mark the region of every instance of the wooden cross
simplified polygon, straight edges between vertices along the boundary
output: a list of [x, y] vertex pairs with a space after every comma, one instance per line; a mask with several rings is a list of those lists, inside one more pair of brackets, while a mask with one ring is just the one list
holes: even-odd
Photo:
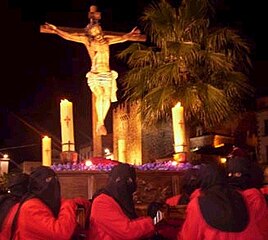
[[90, 6], [90, 9], [88, 13], [88, 17], [90, 21], [90, 24], [98, 24], [98, 22], [101, 18], [101, 12], [97, 11], [97, 7], [95, 5], [91, 5], [93, 6]]
[[[97, 136], [96, 133], [96, 128], [97, 118], [96, 111], [94, 108], [92, 111], [92, 116], [93, 138], [93, 151], [95, 156], [102, 156], [102, 140], [101, 136]], [[59, 27], [57, 25], [57, 29], [67, 32], [70, 34], [74, 35], [77, 37], [82, 37], [87, 36], [87, 32], [86, 28]], [[95, 5], [91, 6], [88, 13], [89, 23], [90, 25], [99, 24], [99, 20], [101, 19], [101, 14], [98, 10], [97, 12], [97, 8]], [[135, 35], [130, 35], [127, 40], [128, 41], [134, 41], [145, 42], [146, 40], [146, 35], [138, 34], [133, 34]], [[120, 32], [103, 31], [104, 37], [110, 38], [120, 36], [126, 35], [128, 33]], [[40, 32], [43, 33], [49, 33], [56, 34], [55, 29], [51, 28], [46, 25], [41, 25], [40, 28]], [[95, 105], [95, 98], [93, 93], [92, 96], [92, 105]], [[71, 120], [66, 118], [65, 121], [69, 121], [69, 120]], [[67, 126], [68, 126], [68, 122], [67, 122]], [[71, 39], [66, 39], [69, 40]]]
[[[88, 14], [88, 16], [90, 24], [99, 24], [99, 20], [101, 19], [101, 12], [97, 11], [97, 7], [95, 5], [91, 5]], [[71, 33], [74, 33], [78, 35], [80, 34], [83, 35], [85, 34], [85, 28], [79, 28], [67, 27], [59, 26], [58, 29]], [[146, 35], [141, 34], [138, 36], [132, 36], [132, 37], [127, 40], [129, 41], [134, 41], [145, 42], [146, 40]], [[126, 32], [121, 32], [107, 31], [103, 31], [104, 36], [122, 36], [126, 34]], [[55, 34], [54, 30], [48, 29], [45, 25], [41, 25], [40, 28], [40, 32], [43, 33], [50, 33]]]

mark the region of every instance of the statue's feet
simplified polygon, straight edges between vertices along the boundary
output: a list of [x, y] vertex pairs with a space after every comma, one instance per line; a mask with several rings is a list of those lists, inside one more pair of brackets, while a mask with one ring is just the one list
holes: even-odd
[[96, 131], [97, 135], [101, 136], [102, 135], [107, 135], [107, 131], [104, 125], [101, 125], [97, 126], [97, 127]]
[[116, 95], [117, 94], [111, 96], [111, 102], [117, 102], [118, 100]]

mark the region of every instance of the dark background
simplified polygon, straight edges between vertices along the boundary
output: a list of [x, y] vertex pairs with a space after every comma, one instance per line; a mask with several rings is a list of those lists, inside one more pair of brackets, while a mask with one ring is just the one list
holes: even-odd
[[[82, 28], [88, 24], [87, 14], [89, 6], [93, 4], [97, 5], [102, 14], [101, 24], [104, 30], [128, 32], [135, 26], [139, 26], [138, 19], [144, 8], [151, 1], [145, 0], [112, 1], [108, 0], [97, 1], [75, 0], [38, 0], [34, 1], [18, 0], [4, 0], [1, 39], [2, 54], [0, 106], [0, 152], [9, 154], [16, 162], [40, 160], [41, 156], [41, 137], [46, 134], [52, 137], [54, 148], [60, 150], [60, 123], [59, 108], [60, 100], [65, 98], [73, 102], [76, 146], [80, 147], [91, 143], [91, 93], [87, 85], [85, 76], [90, 67], [90, 61], [85, 48], [82, 44], [67, 41], [55, 35], [40, 33], [39, 28], [42, 23], [49, 22], [59, 26], [77, 27]], [[227, 25], [238, 27], [253, 44], [252, 54], [253, 68], [251, 80], [257, 91], [257, 96], [267, 95], [268, 87], [266, 83], [267, 53], [267, 40], [266, 31], [267, 31], [264, 1], [254, 2], [239, 0], [228, 0], [221, 6], [218, 17]], [[111, 46], [111, 68], [119, 72], [119, 76], [127, 69], [124, 63], [120, 62], [114, 55], [128, 46], [128, 42]], [[112, 131], [110, 122], [111, 118], [111, 112], [107, 119], [108, 132]], [[118, 81], [120, 87], [120, 76]]]

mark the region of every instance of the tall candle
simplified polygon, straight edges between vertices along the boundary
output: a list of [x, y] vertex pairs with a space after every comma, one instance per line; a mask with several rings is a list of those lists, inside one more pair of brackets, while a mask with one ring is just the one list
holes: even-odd
[[75, 151], [74, 136], [73, 117], [73, 109], [72, 102], [69, 101], [65, 99], [63, 100], [61, 100], [60, 107], [61, 127], [61, 132], [62, 148], [62, 152], [67, 151]]
[[126, 143], [125, 139], [119, 139], [118, 142], [118, 161], [125, 163], [126, 161]]
[[184, 108], [182, 107], [180, 102], [178, 102], [172, 109], [172, 117], [173, 127], [174, 143], [174, 147], [175, 153], [183, 152], [185, 151], [186, 141], [185, 129], [184, 114]]
[[51, 148], [51, 138], [47, 136], [44, 136], [42, 139], [42, 165], [45, 166], [51, 166], [51, 157], [52, 153]]

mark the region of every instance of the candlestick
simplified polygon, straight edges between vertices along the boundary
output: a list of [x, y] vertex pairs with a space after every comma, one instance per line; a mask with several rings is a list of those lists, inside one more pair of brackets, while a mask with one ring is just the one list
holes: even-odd
[[183, 152], [185, 151], [186, 141], [185, 129], [184, 116], [184, 108], [182, 107], [180, 102], [178, 102], [172, 109], [172, 115], [173, 127], [174, 143], [174, 147], [175, 153]]
[[44, 136], [42, 139], [42, 165], [45, 166], [51, 166], [51, 154], [52, 156], [51, 147], [51, 138], [47, 137], [49, 136]]
[[63, 100], [61, 100], [60, 107], [61, 123], [62, 151], [62, 152], [69, 151], [67, 152], [74, 151], [75, 151], [74, 136], [73, 117], [73, 110], [72, 103], [69, 101], [65, 99]]

